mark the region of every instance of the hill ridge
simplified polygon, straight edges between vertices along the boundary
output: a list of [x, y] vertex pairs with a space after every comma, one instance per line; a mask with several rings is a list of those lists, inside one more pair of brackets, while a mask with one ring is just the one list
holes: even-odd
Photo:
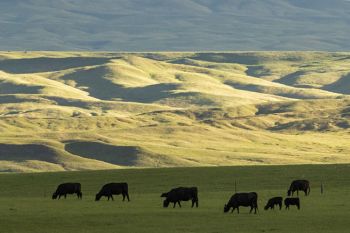
[[[350, 86], [349, 74], [350, 53], [298, 52], [265, 52], [137, 53], [53, 52], [2, 52], [0, 58], [0, 171], [38, 171], [108, 169], [131, 167], [213, 166], [232, 165], [327, 163], [349, 163], [349, 157], [350, 97], [347, 90]], [[36, 148], [37, 154], [30, 157], [24, 148]], [[12, 154], [7, 153], [6, 148], [10, 148]]]
[[151, 1], [129, 0], [106, 0], [95, 2], [61, 0], [31, 1], [18, 0], [14, 1], [4, 0], [0, 2], [0, 50], [35, 51], [49, 50], [60, 51], [74, 50], [85, 51], [93, 50], [98, 51], [207, 51], [247, 50], [268, 51], [272, 50], [335, 51], [350, 50], [348, 26], [350, 7], [350, 3], [345, 0], [311, 0], [307, 1], [291, 0], [190, 0], [155, 0]]

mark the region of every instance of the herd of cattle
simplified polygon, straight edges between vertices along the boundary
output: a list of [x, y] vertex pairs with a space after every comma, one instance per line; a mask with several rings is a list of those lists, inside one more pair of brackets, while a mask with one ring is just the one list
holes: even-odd
[[[192, 207], [198, 207], [198, 191], [197, 187], [179, 187], [170, 190], [169, 192], [163, 193], [162, 192], [161, 197], [165, 198], [163, 202], [163, 207], [168, 207], [172, 202], [175, 209], [177, 203], [181, 208], [181, 201], [192, 201]], [[232, 213], [236, 208], [239, 214], [239, 206], [250, 207], [250, 213], [254, 210], [255, 215], [258, 209], [258, 194], [254, 191], [249, 193], [235, 193], [224, 207], [224, 212], [226, 213], [232, 208]], [[100, 191], [96, 194], [95, 201], [99, 201], [103, 196], [113, 200], [113, 195], [123, 195], [123, 202], [126, 198], [130, 201], [128, 190], [128, 183], [108, 183], [102, 187]], [[81, 184], [79, 183], [65, 183], [59, 185], [53, 194], [51, 199], [60, 199], [63, 195], [65, 199], [68, 194], [76, 194], [79, 199], [82, 199]], [[287, 196], [292, 196], [296, 191], [299, 196], [299, 191], [303, 191], [307, 197], [310, 192], [310, 183], [306, 180], [294, 180], [291, 184], [287, 192]], [[264, 208], [265, 210], [272, 209], [277, 205], [281, 211], [283, 199], [282, 197], [274, 197], [269, 200]], [[298, 197], [288, 197], [284, 199], [285, 208], [289, 210], [289, 206], [294, 205], [300, 210], [300, 201]]]

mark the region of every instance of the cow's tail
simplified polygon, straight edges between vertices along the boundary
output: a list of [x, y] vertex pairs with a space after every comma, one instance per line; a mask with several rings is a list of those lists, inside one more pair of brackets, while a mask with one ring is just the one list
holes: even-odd
[[290, 196], [294, 193], [292, 192], [293, 190], [293, 182], [289, 187], [287, 193], [288, 196]]
[[128, 189], [128, 185], [129, 184], [125, 183], [125, 194], [128, 200], [129, 201], [130, 201]]
[[258, 195], [256, 192], [255, 194], [256, 194], [255, 201], [254, 205], [255, 203], [255, 207], [257, 211], [258, 212], [259, 212], [258, 205]]
[[197, 187], [194, 187], [194, 201], [196, 205], [197, 208], [199, 204], [198, 194], [198, 190]]
[[77, 185], [77, 194], [79, 199], [82, 199], [82, 196], [81, 185], [79, 182]]

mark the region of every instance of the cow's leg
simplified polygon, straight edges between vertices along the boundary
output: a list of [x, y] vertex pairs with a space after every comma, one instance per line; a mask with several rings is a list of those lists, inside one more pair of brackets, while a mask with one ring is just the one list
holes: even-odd
[[110, 198], [111, 198], [113, 202], [114, 200], [114, 199], [112, 194], [110, 194]]
[[130, 199], [128, 193], [127, 191], [126, 196], [128, 200], [129, 203]]
[[298, 191], [300, 190], [297, 190], [297, 196], [299, 196]]
[[58, 201], [61, 197], [61, 194], [58, 195]]
[[300, 204], [297, 204], [297, 207], [299, 211], [300, 209]]
[[178, 201], [178, 204], [180, 208], [182, 207], [180, 201]]
[[123, 198], [122, 200], [124, 203], [125, 199], [125, 195], [126, 194], [122, 193]]
[[194, 206], [195, 203], [197, 208], [198, 208], [198, 199], [192, 199], [192, 209]]
[[173, 208], [177, 207], [176, 206], [176, 203], [178, 202], [174, 202]]
[[251, 213], [253, 209], [254, 210], [254, 214], [256, 214], [256, 207], [257, 206], [253, 205], [250, 207], [250, 211]]
[[279, 209], [281, 210], [282, 206], [281, 202], [279, 205]]
[[254, 208], [254, 214], [258, 213], [257, 212], [257, 205], [253, 204], [251, 206], [250, 214]]
[[67, 196], [65, 193], [64, 197], [66, 200], [66, 196]]
[[232, 208], [231, 213], [233, 213], [235, 208]]
[[305, 196], [307, 196], [307, 189], [304, 190]]

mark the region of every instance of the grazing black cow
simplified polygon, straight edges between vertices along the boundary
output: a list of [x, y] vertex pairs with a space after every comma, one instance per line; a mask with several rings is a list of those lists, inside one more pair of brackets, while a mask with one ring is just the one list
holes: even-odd
[[179, 187], [177, 188], [171, 189], [169, 192], [165, 193], [162, 194], [161, 197], [166, 197], [166, 198], [163, 202], [163, 207], [167, 208], [168, 207], [170, 202], [174, 203], [173, 208], [175, 208], [177, 202], [180, 208], [181, 208], [180, 200], [181, 201], [187, 201], [191, 200], [192, 202], [192, 207], [193, 209], [195, 203], [197, 208], [198, 206], [198, 191], [197, 187]]
[[305, 196], [309, 195], [310, 191], [310, 184], [308, 180], [294, 180], [291, 184], [289, 189], [287, 193], [289, 197], [290, 196], [293, 195], [296, 190], [297, 192], [297, 197], [298, 195], [298, 191], [304, 191], [305, 195]]
[[251, 213], [254, 208], [255, 210], [255, 215], [258, 208], [258, 206], [257, 202], [258, 196], [256, 192], [252, 192], [248, 193], [237, 193], [232, 196], [229, 201], [224, 207], [224, 211], [225, 213], [229, 211], [232, 208], [231, 214], [237, 207], [237, 213], [239, 213], [239, 206], [243, 206], [247, 207], [249, 206], [251, 207], [250, 212]]
[[269, 199], [265, 207], [263, 208], [266, 210], [270, 209], [268, 208], [274, 209], [274, 206], [277, 205], [278, 205], [280, 210], [281, 210], [282, 206], [282, 202], [283, 198], [281, 197], [274, 197], [270, 199]]
[[299, 210], [300, 210], [300, 202], [299, 198], [286, 198], [284, 201], [284, 203], [286, 207], [286, 209], [289, 209], [289, 206], [292, 205], [296, 205]]
[[126, 196], [129, 202], [130, 201], [128, 191], [128, 184], [126, 183], [108, 183], [103, 186], [99, 192], [99, 193], [96, 194], [95, 201], [99, 201], [102, 196], [104, 196], [108, 197], [108, 201], [111, 198], [113, 202], [113, 195], [118, 195], [122, 194], [124, 202]]
[[78, 197], [78, 199], [82, 199], [81, 184], [79, 183], [64, 183], [59, 185], [54, 193], [53, 192], [52, 199], [60, 199], [61, 196], [65, 196], [63, 197], [66, 198], [67, 194], [74, 194], [76, 193]]

